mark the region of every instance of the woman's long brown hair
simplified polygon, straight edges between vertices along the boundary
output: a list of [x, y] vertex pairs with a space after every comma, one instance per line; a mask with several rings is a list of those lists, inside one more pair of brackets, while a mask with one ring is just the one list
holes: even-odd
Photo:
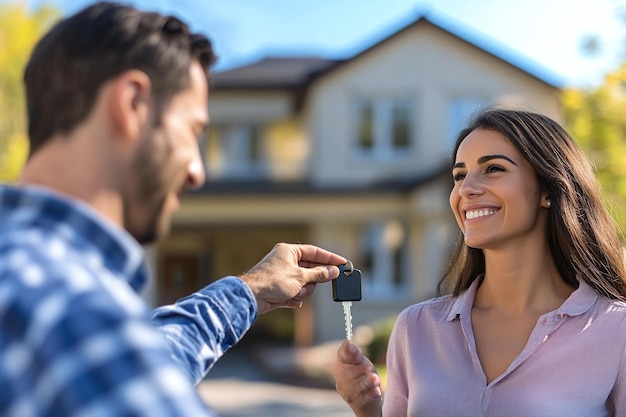
[[[474, 129], [488, 129], [498, 131], [508, 138], [534, 168], [541, 188], [549, 193], [551, 202], [547, 228], [548, 244], [555, 263], [562, 278], [574, 287], [578, 287], [578, 280], [583, 279], [600, 294], [613, 299], [626, 301], [626, 265], [618, 227], [604, 204], [599, 185], [589, 160], [566, 131], [556, 122], [545, 116], [531, 112], [499, 109], [487, 109], [475, 117], [468, 127], [459, 134], [453, 153], [454, 157], [460, 144]], [[483, 250], [468, 247], [461, 237], [447, 270], [438, 285], [441, 293], [445, 285], [455, 297], [467, 290], [473, 281], [486, 270]]]

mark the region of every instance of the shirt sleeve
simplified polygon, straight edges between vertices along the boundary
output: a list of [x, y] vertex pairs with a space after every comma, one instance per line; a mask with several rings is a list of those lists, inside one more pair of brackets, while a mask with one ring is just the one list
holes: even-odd
[[192, 382], [199, 383], [215, 363], [226, 351], [240, 340], [257, 318], [257, 307], [255, 298], [249, 287], [238, 277], [225, 277], [211, 284], [199, 291], [170, 305], [155, 309], [152, 316], [153, 322], [164, 334], [173, 359], [185, 371]]
[[408, 390], [407, 367], [406, 356], [408, 351], [407, 340], [407, 319], [408, 311], [404, 310], [398, 317], [394, 325], [389, 341], [386, 361], [387, 363], [387, 379], [386, 390], [383, 403], [383, 416], [391, 416], [396, 417], [407, 416], [408, 408]]
[[613, 408], [613, 412], [612, 416], [617, 417], [626, 417], [626, 400], [625, 402], [626, 394], [626, 348], [625, 346], [622, 356], [621, 361], [619, 365], [616, 382], [609, 398], [608, 404]]
[[198, 395], [196, 388], [170, 357], [162, 336], [153, 326], [148, 315], [129, 311], [102, 292], [91, 291], [69, 297], [66, 292], [51, 287], [39, 290], [31, 288], [28, 296], [16, 296], [10, 304], [6, 305], [2, 315], [3, 343], [0, 404], [0, 414], [15, 416], [115, 417], [120, 416], [151, 417], [214, 416]]

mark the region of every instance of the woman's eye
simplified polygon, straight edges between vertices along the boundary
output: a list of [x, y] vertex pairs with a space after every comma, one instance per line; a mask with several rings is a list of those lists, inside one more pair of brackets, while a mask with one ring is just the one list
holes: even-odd
[[453, 174], [453, 180], [456, 182], [463, 180], [465, 178], [465, 174], [463, 173], [455, 173], [457, 174]]
[[506, 170], [501, 166], [497, 165], [490, 165], [486, 170], [487, 173], [502, 172]]

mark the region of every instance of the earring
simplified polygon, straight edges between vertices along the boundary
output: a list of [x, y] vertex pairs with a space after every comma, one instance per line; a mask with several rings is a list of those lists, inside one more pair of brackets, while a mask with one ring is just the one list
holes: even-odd
[[546, 207], [549, 208], [551, 207], [551, 202], [549, 199], [546, 203]]

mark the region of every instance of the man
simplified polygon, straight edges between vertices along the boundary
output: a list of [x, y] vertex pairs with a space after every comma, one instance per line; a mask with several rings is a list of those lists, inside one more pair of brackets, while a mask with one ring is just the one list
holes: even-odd
[[194, 386], [228, 348], [237, 343], [259, 314], [281, 307], [299, 307], [317, 284], [335, 278], [345, 258], [314, 246], [279, 244], [251, 270], [240, 277], [226, 277], [171, 306], [160, 307], [151, 314], [137, 293], [149, 278], [141, 245], [166, 235], [183, 188], [202, 186], [205, 178], [197, 141], [208, 124], [208, 68], [214, 60], [210, 42], [202, 36], [190, 34], [186, 25], [176, 19], [111, 3], [100, 3], [59, 22], [35, 47], [24, 74], [29, 122], [30, 154], [17, 187], [0, 187], [0, 401], [1, 416], [197, 416], [212, 415], [199, 398]]

